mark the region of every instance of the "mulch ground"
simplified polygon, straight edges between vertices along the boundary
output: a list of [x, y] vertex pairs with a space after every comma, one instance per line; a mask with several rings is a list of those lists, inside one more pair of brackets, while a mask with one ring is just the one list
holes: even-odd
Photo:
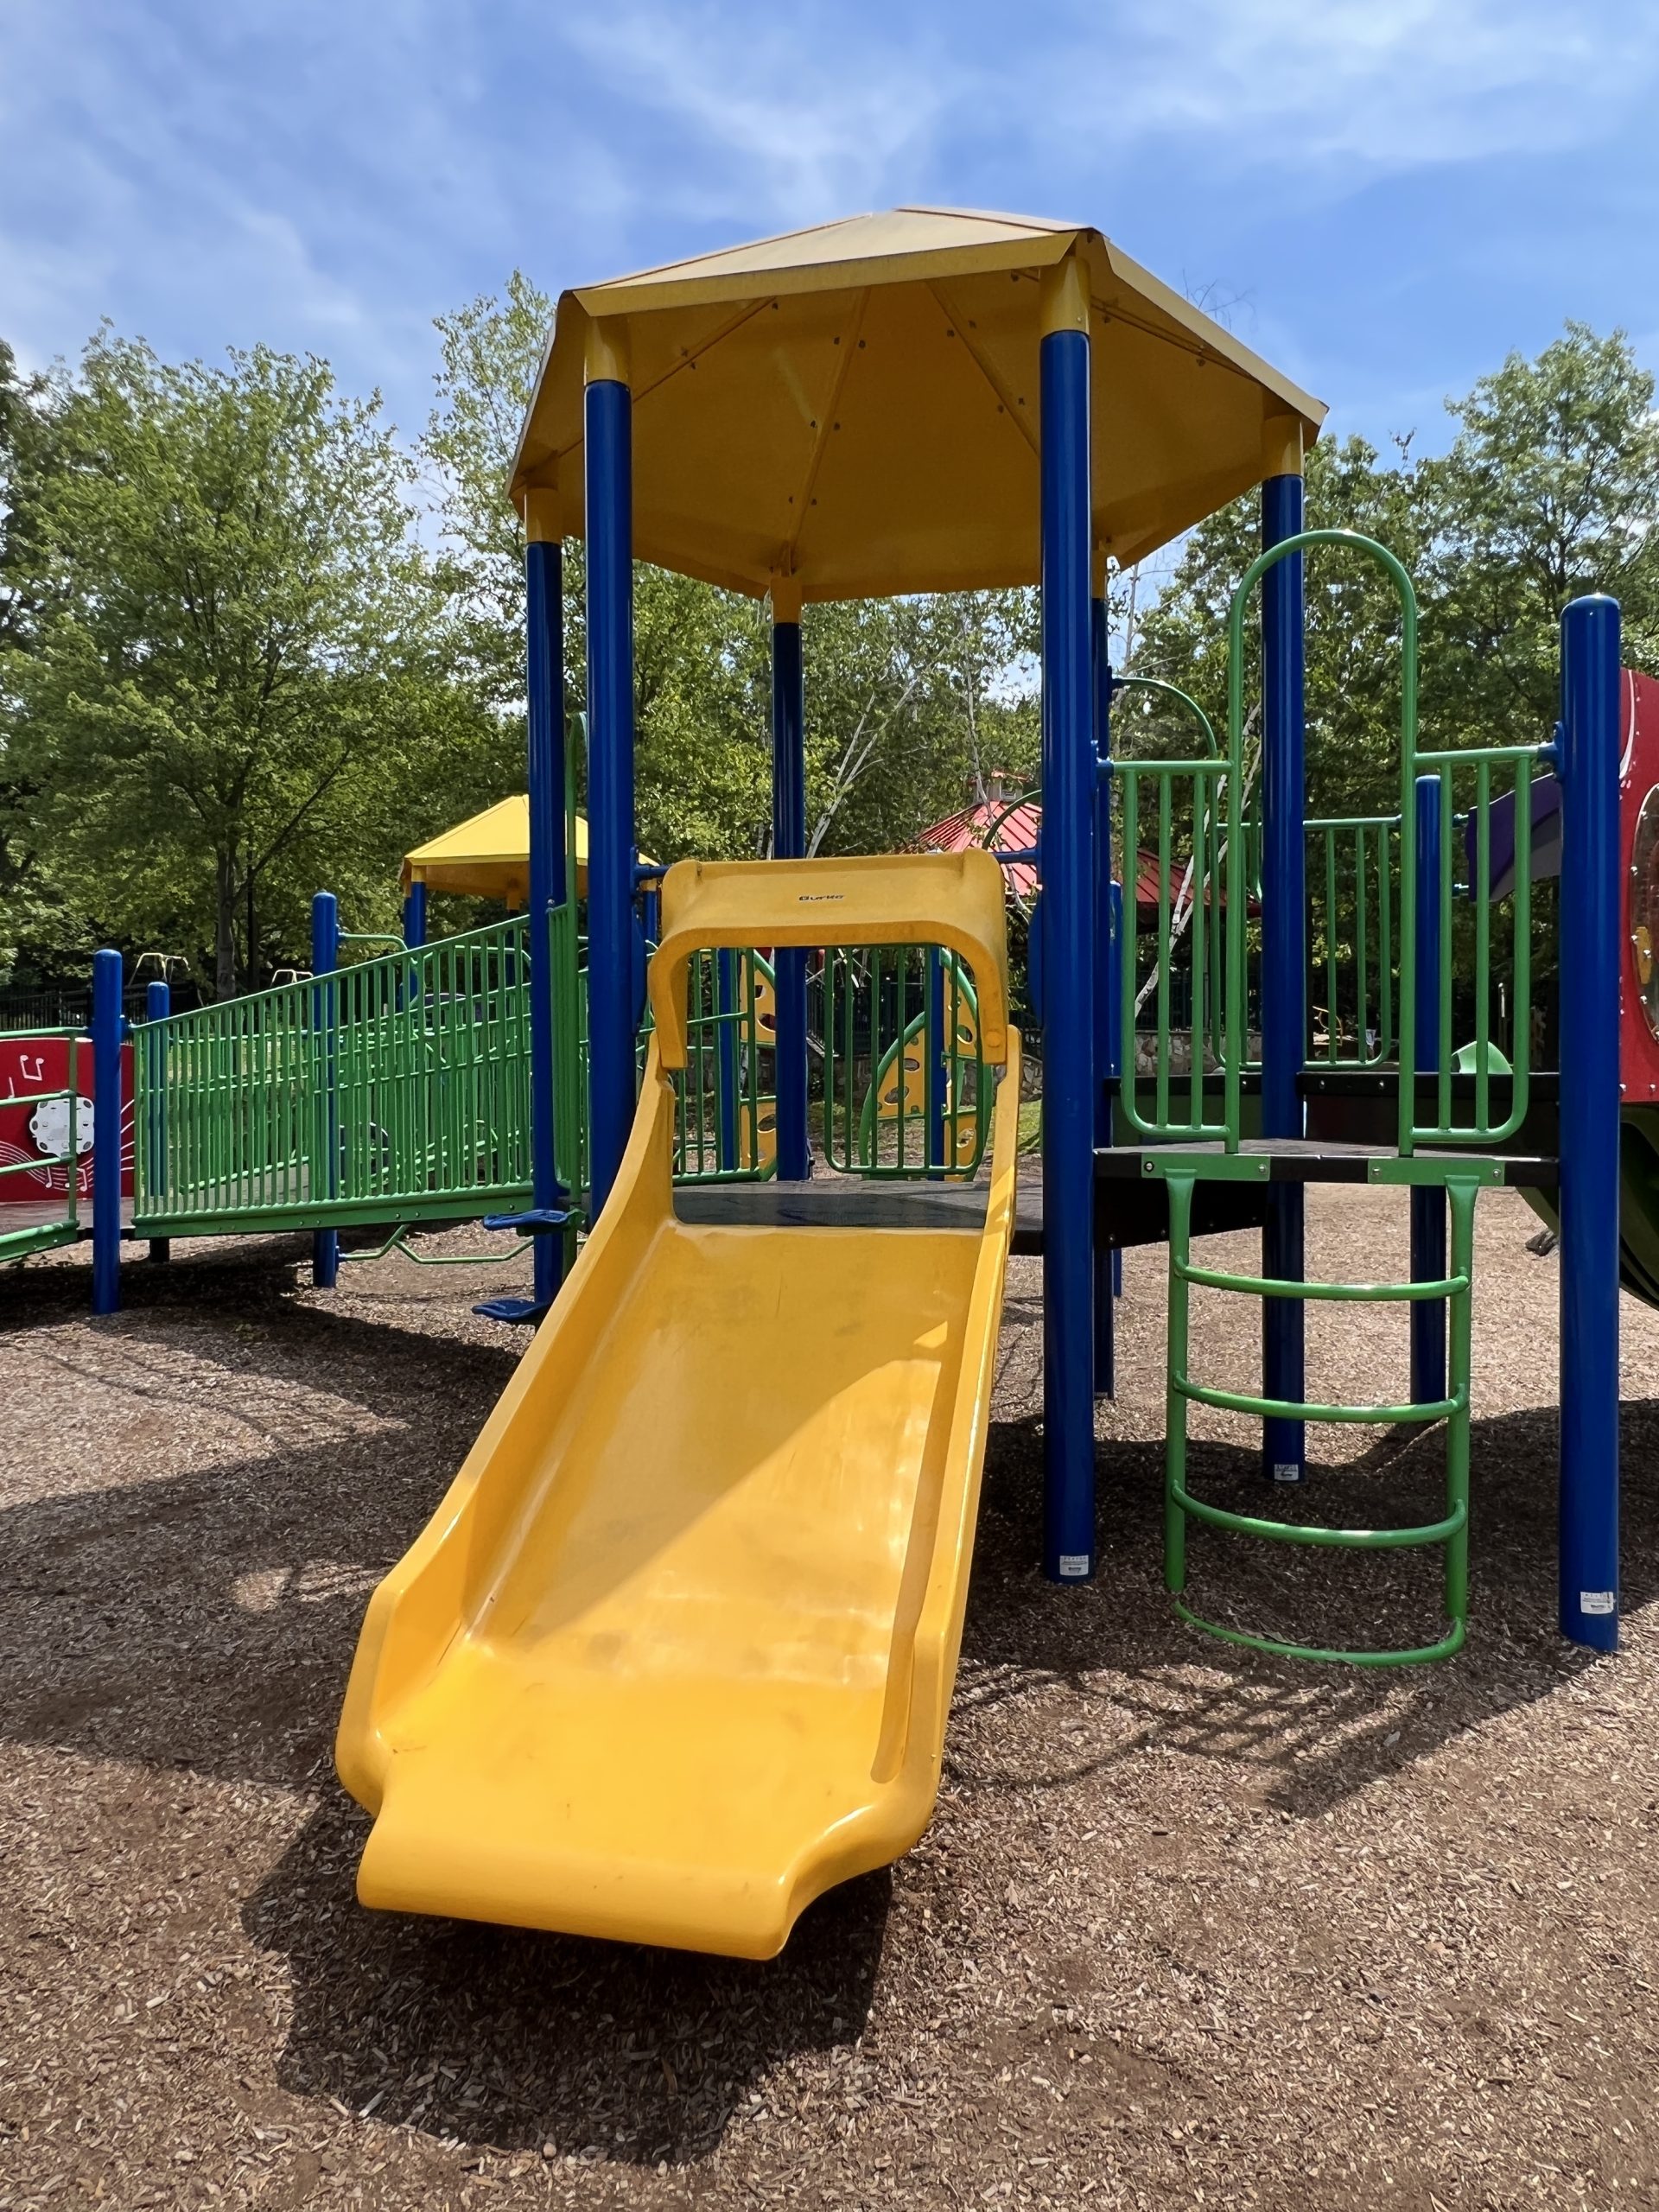
[[[1119, 1319], [1119, 1396], [1100, 1413], [1101, 1575], [1089, 1589], [1055, 1590], [1039, 1576], [1040, 1305], [1036, 1266], [1015, 1262], [959, 1682], [938, 1817], [915, 1853], [814, 1906], [780, 1961], [762, 1967], [363, 1911], [352, 1886], [366, 1822], [332, 1777], [331, 1735], [366, 1593], [423, 1524], [511, 1370], [520, 1344], [467, 1311], [513, 1270], [347, 1268], [337, 1294], [310, 1292], [299, 1241], [178, 1245], [169, 1268], [129, 1262], [119, 1317], [90, 1320], [85, 1262], [59, 1254], [0, 1278], [0, 2206], [498, 2207], [1257, 2206], [1288, 2211], [1659, 2203], [1659, 1317], [1624, 1301], [1625, 1648], [1596, 1662], [1554, 1634], [1555, 1261], [1525, 1250], [1535, 1223], [1515, 1198], [1480, 1205], [1471, 1647], [1443, 1668], [1381, 1675], [1277, 1662], [1210, 1641], [1173, 1618], [1161, 1591], [1162, 1256], [1132, 1254]], [[1325, 1641], [1422, 1642], [1440, 1625], [1433, 1559], [1319, 1555], [1198, 1534], [1191, 1597], [1218, 1617]], [[1440, 1440], [1353, 1428], [1320, 1434], [1308, 1512], [1355, 1523], [1433, 1517]], [[1310, 1383], [1376, 1403], [1405, 1389], [1403, 1315], [1328, 1306], [1313, 1313]], [[1319, 1271], [1374, 1278], [1403, 1264], [1403, 1198], [1353, 1191], [1314, 1196], [1309, 1256]], [[1206, 1496], [1266, 1506], [1247, 1425], [1219, 1414], [1196, 1421], [1192, 1481]], [[1248, 1388], [1255, 1363], [1256, 1309], [1205, 1294], [1196, 1305], [1194, 1366], [1209, 1380]], [[423, 1242], [429, 1252], [483, 1249], [470, 1230]], [[1250, 1264], [1244, 1239], [1211, 1247], [1221, 1264]]]

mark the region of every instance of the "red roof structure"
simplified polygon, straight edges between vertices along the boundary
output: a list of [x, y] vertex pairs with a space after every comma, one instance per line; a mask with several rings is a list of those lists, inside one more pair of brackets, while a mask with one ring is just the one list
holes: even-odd
[[[1000, 792], [924, 830], [917, 842], [924, 851], [954, 852], [991, 846], [995, 831], [995, 849], [1027, 851], [1036, 846], [1041, 816], [1040, 803], [1019, 801]], [[1016, 896], [1030, 897], [1039, 887], [1036, 866], [1021, 861], [1004, 868], [1008, 890]]]
[[[950, 852], [988, 847], [1002, 851], [1029, 851], [1039, 843], [1042, 810], [1039, 799], [1021, 800], [1001, 791], [929, 826], [917, 839], [918, 847], [925, 851]], [[1135, 894], [1137, 907], [1156, 909], [1159, 903], [1159, 864], [1156, 852], [1144, 848], [1139, 850]], [[1005, 867], [1007, 884], [1012, 894], [1028, 899], [1039, 887], [1036, 865], [1022, 861]], [[1179, 891], [1185, 860], [1173, 861], [1170, 892], [1172, 905]]]

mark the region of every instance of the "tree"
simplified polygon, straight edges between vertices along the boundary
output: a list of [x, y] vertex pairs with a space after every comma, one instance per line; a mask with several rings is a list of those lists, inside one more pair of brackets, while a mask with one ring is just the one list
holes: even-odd
[[459, 710], [438, 666], [434, 594], [413, 529], [410, 464], [380, 418], [378, 398], [344, 399], [325, 364], [256, 350], [231, 354], [227, 367], [171, 364], [105, 328], [86, 346], [76, 377], [56, 380], [55, 453], [35, 493], [30, 540], [18, 583], [38, 606], [30, 651], [7, 655], [10, 754], [35, 780], [36, 827], [52, 847], [54, 873], [103, 931], [208, 954], [219, 993], [236, 988], [238, 927], [245, 931], [245, 979], [259, 956], [258, 904], [279, 883], [291, 910], [300, 900], [289, 869], [327, 824], [331, 881], [357, 863], [391, 877], [397, 855], [387, 785], [414, 770], [427, 740], [440, 756], [456, 742]]
[[1447, 454], [1421, 465], [1417, 488], [1427, 543], [1425, 708], [1448, 743], [1522, 743], [1547, 736], [1558, 712], [1560, 612], [1569, 600], [1585, 592], [1610, 592], [1622, 601], [1626, 662], [1659, 669], [1659, 426], [1654, 377], [1641, 369], [1623, 332], [1601, 338], [1581, 323], [1569, 322], [1563, 335], [1530, 361], [1516, 353], [1448, 408], [1462, 427]]

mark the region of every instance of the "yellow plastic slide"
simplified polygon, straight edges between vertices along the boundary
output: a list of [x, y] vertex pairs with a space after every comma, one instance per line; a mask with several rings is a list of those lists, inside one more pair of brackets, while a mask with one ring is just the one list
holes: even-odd
[[[866, 861], [678, 866], [664, 882], [664, 943], [652, 966], [655, 1031], [636, 1120], [616, 1187], [569, 1281], [430, 1524], [371, 1600], [336, 1743], [341, 1779], [375, 1818], [358, 1881], [365, 1904], [755, 1957], [776, 1955], [804, 1907], [829, 1886], [902, 1854], [931, 1817], [961, 1632], [1014, 1194], [1019, 1039], [1007, 1026], [1001, 874], [988, 855], [976, 853]], [[823, 942], [940, 942], [974, 968], [985, 1056], [1001, 1067], [988, 1188], [854, 1193], [847, 1225], [791, 1224], [789, 1207], [751, 1189], [731, 1217], [676, 1217], [673, 1069], [683, 1065], [687, 960], [699, 946]], [[905, 1213], [944, 1225], [883, 1226]]]

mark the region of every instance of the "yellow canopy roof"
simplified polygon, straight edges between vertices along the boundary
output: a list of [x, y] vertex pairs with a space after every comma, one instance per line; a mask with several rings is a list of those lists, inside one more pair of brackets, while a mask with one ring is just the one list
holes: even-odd
[[[527, 795], [509, 797], [410, 852], [403, 861], [403, 890], [419, 881], [433, 890], [500, 898], [515, 909], [528, 905], [529, 813]], [[579, 815], [576, 823], [579, 893], [584, 890], [587, 823]]]
[[1325, 409], [1092, 229], [1072, 223], [908, 207], [823, 226], [563, 293], [511, 480], [521, 512], [531, 487], [547, 489], [559, 536], [583, 535], [582, 397], [588, 333], [598, 320], [634, 391], [634, 548], [637, 557], [757, 596], [785, 577], [810, 601], [1029, 583], [1039, 578], [1039, 350], [1044, 273], [1076, 249], [1086, 275], [1091, 345], [1094, 518], [1097, 551], [1125, 564], [1147, 554], [1273, 471], [1298, 424], [1305, 443], [1317, 435]]
[[[514, 909], [527, 906], [529, 896], [529, 812], [527, 795], [512, 795], [406, 854], [402, 866], [402, 887], [405, 893], [413, 883], [423, 882], [431, 890], [498, 898]], [[588, 830], [585, 817], [578, 812], [575, 823], [577, 896], [586, 896]], [[646, 855], [639, 855], [644, 866], [654, 866]]]

